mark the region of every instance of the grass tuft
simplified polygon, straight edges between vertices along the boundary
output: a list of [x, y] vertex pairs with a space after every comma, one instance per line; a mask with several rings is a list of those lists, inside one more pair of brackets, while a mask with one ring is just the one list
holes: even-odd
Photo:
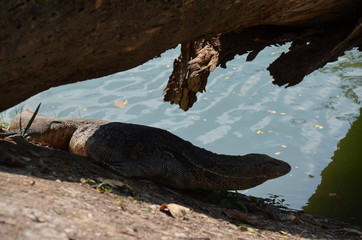
[[37, 115], [41, 105], [41, 103], [39, 103], [37, 107], [29, 121], [26, 126], [24, 130], [22, 130], [22, 124], [21, 117], [20, 115], [20, 120], [19, 124], [20, 128], [20, 132], [23, 137], [26, 137], [26, 135], [34, 120], [36, 116]]

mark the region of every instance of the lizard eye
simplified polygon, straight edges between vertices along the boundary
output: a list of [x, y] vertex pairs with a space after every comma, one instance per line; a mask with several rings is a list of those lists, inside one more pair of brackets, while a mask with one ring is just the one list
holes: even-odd
[[25, 134], [24, 137], [27, 141], [31, 141], [39, 135], [39, 133], [35, 131], [31, 131], [31, 130]]

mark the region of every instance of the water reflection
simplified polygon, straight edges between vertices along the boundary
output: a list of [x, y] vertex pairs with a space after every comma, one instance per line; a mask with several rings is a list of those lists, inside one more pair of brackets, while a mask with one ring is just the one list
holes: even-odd
[[[333, 161], [321, 172], [322, 180], [316, 191], [311, 197], [307, 206], [302, 208], [307, 212], [338, 219], [361, 225], [362, 227], [362, 190], [361, 186], [362, 180], [362, 127], [362, 115], [353, 123], [345, 138], [340, 141], [332, 159]], [[362, 114], [362, 107], [359, 113]]]

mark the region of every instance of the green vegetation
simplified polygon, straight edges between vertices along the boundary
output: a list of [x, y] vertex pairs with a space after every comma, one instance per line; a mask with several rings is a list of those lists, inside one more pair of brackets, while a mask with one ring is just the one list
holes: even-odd
[[[37, 115], [41, 105], [41, 103], [39, 103], [35, 111], [24, 129], [22, 126], [22, 120], [20, 115], [19, 130], [19, 134], [24, 137], [28, 136], [27, 133], [35, 119], [36, 115]], [[7, 128], [10, 124], [11, 123], [4, 120], [6, 117], [6, 111], [0, 113], [0, 127], [4, 127]], [[15, 113], [17, 114], [23, 111], [23, 106], [21, 107], [16, 108]]]
[[33, 122], [36, 116], [37, 115], [41, 105], [41, 103], [39, 103], [37, 107], [29, 121], [23, 131], [22, 127], [21, 116], [20, 117], [20, 134], [24, 137], [28, 136], [27, 135], [27, 133]]
[[148, 206], [144, 209], [148, 212], [151, 213], [155, 213], [155, 211], [152, 207]]
[[7, 122], [5, 119], [6, 112], [5, 114], [5, 112], [1, 112], [0, 115], [0, 127], [7, 128], [10, 124], [10, 122]]
[[94, 180], [90, 178], [89, 178], [84, 181], [84, 182], [89, 184], [94, 188], [98, 190], [99, 192], [104, 193], [106, 192], [111, 193], [113, 191], [111, 185], [106, 182], [102, 182], [98, 183]]
[[265, 202], [268, 204], [272, 206], [275, 206], [279, 208], [284, 209], [288, 208], [289, 204], [286, 204], [285, 201], [287, 201], [283, 198], [280, 198], [284, 196], [273, 194], [268, 194], [269, 196], [269, 198], [265, 199]]

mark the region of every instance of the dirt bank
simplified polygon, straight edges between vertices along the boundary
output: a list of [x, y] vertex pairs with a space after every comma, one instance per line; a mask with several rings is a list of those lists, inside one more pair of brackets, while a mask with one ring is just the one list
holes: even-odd
[[[362, 229], [348, 224], [313, 216], [300, 212], [285, 210], [264, 203], [262, 199], [240, 195], [210, 192], [187, 192], [170, 189], [145, 180], [133, 179], [124, 179], [101, 167], [93, 164], [86, 158], [76, 156], [63, 151], [46, 148], [28, 143], [21, 137], [7, 137], [0, 140], [0, 234], [3, 239], [189, 239], [193, 238], [220, 239], [362, 239]], [[160, 205], [172, 203], [188, 208], [192, 211], [180, 211], [186, 215], [179, 218], [172, 217], [169, 212], [160, 210]], [[243, 208], [243, 204], [247, 207], [247, 213]], [[109, 182], [112, 186], [104, 183]]]

